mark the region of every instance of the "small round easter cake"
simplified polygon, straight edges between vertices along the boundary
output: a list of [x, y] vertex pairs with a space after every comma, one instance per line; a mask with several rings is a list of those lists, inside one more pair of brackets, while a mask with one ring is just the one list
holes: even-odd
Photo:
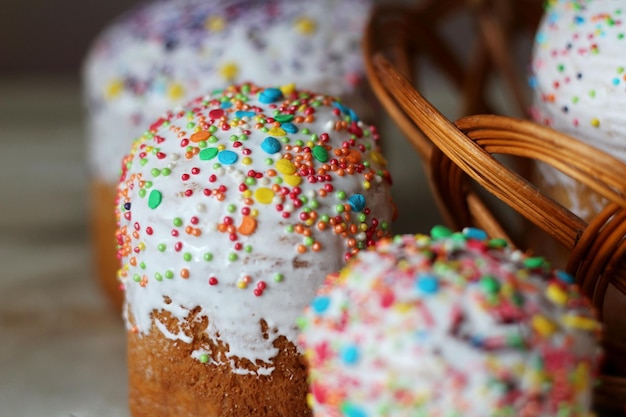
[[416, 416], [513, 417], [591, 416], [591, 392], [601, 356], [599, 341], [600, 326], [588, 301], [577, 292], [570, 275], [550, 268], [543, 258], [526, 256], [521, 251], [511, 250], [501, 239], [489, 239], [482, 230], [469, 228], [455, 234], [445, 227], [436, 226], [429, 235], [402, 235], [380, 241], [374, 249], [360, 252], [340, 273], [330, 275], [298, 322], [302, 332], [299, 340], [310, 368], [310, 400], [315, 416], [334, 417]]

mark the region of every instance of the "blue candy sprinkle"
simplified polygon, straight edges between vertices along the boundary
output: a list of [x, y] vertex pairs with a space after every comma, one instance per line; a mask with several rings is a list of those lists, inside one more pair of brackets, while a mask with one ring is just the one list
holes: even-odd
[[368, 416], [366, 412], [361, 408], [353, 404], [347, 403], [345, 403], [341, 405], [341, 410], [343, 414], [343, 416], [348, 417], [366, 417]]
[[556, 277], [563, 282], [567, 283], [568, 284], [572, 284], [575, 282], [574, 277], [570, 274], [564, 271], [560, 270], [556, 270], [555, 273]]
[[342, 349], [341, 354], [341, 358], [344, 363], [349, 364], [353, 364], [357, 362], [359, 358], [359, 351], [358, 347], [353, 345], [349, 345]]
[[222, 109], [226, 109], [232, 107], [232, 103], [228, 101], [225, 101], [221, 103], [220, 106]]
[[327, 310], [330, 305], [331, 301], [329, 297], [323, 296], [318, 296], [312, 301], [311, 306], [314, 311], [315, 312], [319, 314], [320, 314]]
[[486, 232], [482, 229], [469, 227], [465, 227], [462, 231], [463, 233], [467, 238], [479, 240], [486, 240], [488, 236]]
[[252, 111], [247, 111], [239, 110], [235, 112], [235, 116], [238, 118], [248, 117], [250, 118], [254, 117], [256, 113]]
[[281, 150], [281, 146], [280, 141], [273, 137], [269, 136], [262, 141], [261, 146], [262, 150], [269, 154], [274, 154], [280, 151]]
[[218, 154], [218, 158], [219, 162], [226, 165], [230, 165], [235, 163], [238, 159], [238, 155], [234, 152], [229, 150], [223, 150]]
[[350, 196], [348, 200], [348, 202], [351, 207], [353, 211], [360, 212], [365, 208], [366, 204], [366, 200], [364, 196], [360, 194], [355, 194], [351, 196]]
[[296, 133], [298, 132], [298, 128], [295, 124], [291, 123], [282, 123], [281, 126], [282, 129], [289, 133]]
[[281, 90], [276, 88], [270, 88], [263, 90], [259, 95], [259, 100], [261, 103], [268, 104], [272, 103], [280, 99], [283, 95]]
[[434, 294], [438, 292], [439, 288], [439, 281], [437, 277], [433, 275], [429, 274], [418, 274], [416, 284], [417, 288], [421, 291], [426, 294]]
[[358, 122], [360, 119], [356, 113], [355, 111], [350, 108], [348, 108], [348, 112], [349, 116], [352, 121]]

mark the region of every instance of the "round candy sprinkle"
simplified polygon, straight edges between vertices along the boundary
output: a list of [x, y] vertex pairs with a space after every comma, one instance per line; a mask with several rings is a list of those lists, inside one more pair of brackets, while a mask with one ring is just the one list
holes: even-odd
[[259, 94], [259, 101], [262, 103], [267, 104], [272, 103], [282, 98], [283, 94], [281, 90], [277, 88], [268, 88], [264, 90]]
[[360, 212], [366, 207], [366, 204], [365, 197], [361, 194], [355, 194], [351, 196], [350, 196], [348, 200], [349, 203], [353, 211]]
[[280, 151], [281, 149], [281, 145], [279, 141], [275, 138], [270, 136], [271, 137], [266, 137], [262, 143], [261, 142], [261, 147], [266, 153], [270, 154], [274, 154]]
[[229, 150], [224, 150], [220, 152], [219, 151], [218, 155], [218, 159], [222, 164], [227, 165], [231, 165], [235, 163], [238, 159], [238, 155], [234, 152]]

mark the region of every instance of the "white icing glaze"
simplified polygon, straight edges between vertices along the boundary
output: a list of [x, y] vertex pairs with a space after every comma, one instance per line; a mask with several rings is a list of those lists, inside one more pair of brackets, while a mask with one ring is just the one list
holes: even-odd
[[231, 84], [251, 81], [261, 85], [295, 82], [301, 87], [340, 96], [358, 110], [362, 118], [371, 115], [364, 99], [365, 82], [359, 43], [363, 27], [371, 6], [371, 0], [261, 1], [229, 1], [174, 0], [151, 2], [135, 8], [109, 25], [94, 42], [84, 62], [83, 78], [88, 117], [87, 124], [90, 168], [94, 177], [115, 185], [120, 175], [115, 162], [121, 160], [132, 140], [144, 133], [148, 124], [168, 110], [194, 97]]
[[[299, 341], [309, 365], [314, 416], [358, 416], [403, 415], [488, 417], [528, 415], [554, 417], [559, 409], [569, 410], [568, 416], [590, 416], [592, 380], [599, 366], [599, 323], [595, 320], [589, 304], [568, 282], [572, 277], [550, 272], [541, 260], [533, 267], [525, 267], [525, 256], [520, 252], [490, 247], [481, 230], [467, 229], [464, 239], [441, 233], [436, 236], [398, 236], [394, 240], [379, 242], [377, 250], [360, 252], [336, 277], [329, 277], [299, 321], [302, 333]], [[423, 280], [437, 282], [436, 287], [426, 285]], [[502, 344], [488, 349], [489, 341]], [[573, 327], [571, 316], [580, 320]], [[507, 320], [498, 319], [504, 314], [509, 315]]]
[[[279, 352], [273, 343], [281, 334], [294, 343], [297, 335], [295, 319], [312, 297], [325, 275], [340, 268], [346, 255], [386, 234], [385, 230], [391, 218], [390, 188], [384, 160], [377, 150], [377, 134], [374, 128], [356, 120], [349, 110], [325, 96], [299, 100], [295, 107], [281, 107], [280, 113], [292, 112], [293, 121], [267, 122], [283, 100], [270, 104], [259, 102], [256, 86], [251, 94], [240, 94], [249, 98], [246, 111], [264, 112], [265, 116], [236, 116], [238, 102], [232, 98], [234, 89], [225, 94], [234, 107], [221, 109], [220, 93], [170, 113], [169, 122], [154, 126], [152, 132], [134, 143], [120, 187], [118, 207], [122, 263], [121, 278], [125, 288], [129, 325], [142, 335], [150, 331], [153, 311], [165, 311], [181, 322], [180, 333], [158, 329], [168, 338], [190, 343], [183, 324], [192, 309], [200, 308], [197, 318], [208, 317], [208, 337], [229, 345], [228, 360], [247, 359], [259, 366], [252, 373], [262, 374], [272, 372], [272, 359]], [[280, 139], [280, 150], [270, 155], [261, 145], [270, 136]], [[340, 213], [357, 193], [365, 198], [364, 206]], [[243, 220], [256, 218], [256, 228], [253, 233], [244, 233], [239, 228]], [[197, 131], [208, 132], [213, 119], [216, 130], [203, 142], [193, 142]], [[324, 177], [323, 182], [302, 174], [308, 166]], [[328, 161], [320, 162], [319, 144], [327, 147]], [[345, 224], [345, 235], [335, 233], [332, 223]], [[198, 147], [200, 153], [187, 157], [187, 146]], [[264, 339], [260, 325], [262, 319], [270, 329]], [[300, 158], [304, 158], [296, 173], [288, 174]], [[293, 103], [292, 86], [282, 88]], [[210, 351], [210, 346], [201, 346], [194, 356]], [[162, 198], [158, 206], [150, 203], [159, 192]], [[228, 165], [226, 158], [235, 154], [238, 160]], [[302, 120], [313, 110], [314, 121]], [[325, 220], [325, 231], [316, 226], [320, 220]], [[183, 267], [188, 271], [188, 278], [180, 277]], [[223, 231], [229, 222], [235, 227], [230, 231]], [[251, 372], [242, 368], [234, 368], [233, 372]], [[212, 150], [211, 159], [202, 159]], [[214, 119], [217, 111], [225, 116]], [[281, 279], [274, 279], [276, 273], [282, 274]], [[240, 284], [248, 276], [250, 282]], [[229, 257], [237, 253], [236, 261]], [[304, 235], [307, 228], [311, 238]]]

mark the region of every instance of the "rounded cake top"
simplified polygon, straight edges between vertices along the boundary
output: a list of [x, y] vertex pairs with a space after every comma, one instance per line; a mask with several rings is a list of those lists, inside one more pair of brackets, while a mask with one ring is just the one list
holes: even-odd
[[[199, 316], [209, 317], [208, 335], [230, 346], [230, 355], [261, 362], [253, 372], [266, 371], [276, 350], [271, 343], [280, 335], [296, 342], [296, 318], [327, 274], [340, 268], [346, 260], [387, 234], [392, 215], [389, 173], [378, 146], [378, 132], [335, 98], [286, 85], [279, 88], [263, 88], [250, 84], [242, 84], [202, 97], [156, 121], [144, 136], [135, 141], [123, 168], [117, 204], [119, 256], [123, 262], [119, 277], [125, 287], [129, 326], [142, 333], [150, 331], [152, 311], [166, 311], [181, 322], [199, 306]], [[183, 326], [175, 330], [157, 325], [170, 338], [191, 341]], [[204, 346], [193, 353], [205, 361], [209, 356]], [[272, 331], [265, 335], [258, 321], [264, 320]]]
[[442, 226], [436, 226], [429, 235], [403, 235], [380, 241], [374, 249], [360, 252], [339, 274], [330, 275], [298, 322], [302, 332], [299, 341], [309, 365], [311, 388], [310, 398], [315, 415], [360, 417], [388, 415], [494, 416], [588, 416], [591, 404], [591, 391], [601, 352], [599, 345], [600, 327], [587, 300], [576, 289], [571, 276], [561, 271], [552, 270], [543, 258], [526, 256], [521, 251], [511, 250], [502, 239], [488, 239], [483, 230], [468, 228], [457, 234]]
[[534, 95], [531, 113], [535, 120], [606, 150], [626, 160], [626, 119], [623, 115], [623, 110], [626, 106], [626, 58], [624, 54], [626, 27], [626, 0], [553, 0], [548, 2], [546, 10], [536, 33], [532, 55], [530, 84]]
[[[300, 87], [344, 97], [354, 92], [356, 87], [364, 84], [364, 72], [360, 44], [362, 31], [371, 5], [371, 0], [324, 0], [311, 2], [286, 0], [253, 1], [248, 0], [215, 1], [193, 0], [151, 1], [133, 9], [110, 24], [94, 41], [85, 59], [83, 71], [83, 86], [88, 109], [91, 165], [95, 172], [106, 179], [119, 173], [110, 171], [111, 160], [121, 158], [119, 142], [126, 150], [129, 141], [141, 135], [149, 122], [168, 109], [181, 104], [200, 94], [232, 84], [251, 82], [261, 85], [294, 82]], [[355, 100], [353, 106], [362, 104]]]

